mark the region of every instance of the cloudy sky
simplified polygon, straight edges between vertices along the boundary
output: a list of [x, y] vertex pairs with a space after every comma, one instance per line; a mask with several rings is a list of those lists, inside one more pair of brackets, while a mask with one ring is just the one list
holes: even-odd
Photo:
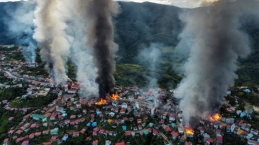
[[[164, 4], [169, 5], [173, 5], [181, 7], [197, 7], [202, 0], [115, 0], [118, 1], [126, 1], [139, 2], [143, 2], [148, 1], [150, 2]], [[21, 0], [0, 0], [0, 2], [15, 1], [23, 1]], [[25, 1], [27, 0], [23, 0]]]
[[156, 3], [164, 4], [169, 5], [173, 5], [181, 7], [195, 7], [199, 6], [199, 4], [204, 0], [117, 0], [120, 1], [125, 1], [140, 2], [144, 2], [146, 1]]

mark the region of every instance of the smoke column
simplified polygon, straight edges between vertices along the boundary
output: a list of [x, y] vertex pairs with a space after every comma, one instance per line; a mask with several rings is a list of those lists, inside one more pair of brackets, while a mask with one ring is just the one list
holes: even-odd
[[46, 63], [45, 67], [49, 72], [50, 76], [53, 80], [56, 85], [66, 82], [67, 78], [66, 72], [66, 68], [65, 68], [69, 53], [70, 46], [68, 41], [68, 37], [64, 30], [67, 28], [64, 15], [62, 13], [63, 9], [67, 9], [66, 8], [62, 1], [56, 0], [37, 0], [37, 7], [35, 11], [35, 16], [34, 23], [36, 27], [33, 37], [36, 41], [37, 39], [38, 44], [41, 49], [40, 54], [41, 52], [41, 59]]
[[161, 52], [160, 50], [163, 46], [160, 44], [156, 43], [152, 43], [148, 48], [145, 48], [140, 51], [138, 55], [138, 61], [142, 64], [146, 66], [150, 71], [151, 79], [150, 79], [148, 88], [154, 88], [158, 87], [157, 80], [158, 82], [158, 79], [156, 73], [155, 73], [160, 67], [158, 63], [158, 59], [159, 60], [161, 56]]
[[91, 50], [87, 44], [87, 35], [85, 31], [86, 26], [87, 24], [87, 20], [85, 19], [86, 15], [86, 8], [88, 3], [84, 0], [78, 0], [77, 4], [76, 2], [67, 1], [67, 4], [69, 8], [69, 12], [67, 15], [69, 20], [67, 32], [69, 35], [73, 37], [73, 39], [71, 42], [71, 54], [70, 58], [72, 61], [77, 67], [77, 80], [80, 84], [81, 88], [80, 89], [79, 96], [82, 98], [88, 98], [91, 96], [97, 96], [98, 94], [98, 87], [96, 83], [95, 84], [95, 79], [97, 76], [97, 69], [94, 64], [93, 61], [93, 57], [90, 50]]
[[16, 43], [22, 46], [22, 52], [27, 62], [35, 62], [36, 56], [35, 52], [36, 46], [36, 44], [32, 37], [34, 30], [33, 23], [33, 19], [34, 13], [33, 15], [34, 7], [35, 7], [34, 2], [21, 2], [14, 8], [12, 3], [7, 4], [4, 8], [8, 16], [3, 19], [8, 29], [8, 36], [14, 39], [15, 39]]
[[239, 20], [240, 16], [249, 10], [254, 8], [252, 5], [248, 6], [249, 2], [240, 0], [236, 2], [222, 1], [217, 2], [210, 6], [192, 10], [188, 10], [181, 14], [181, 20], [185, 23], [185, 27], [183, 31], [179, 36], [181, 40], [176, 48], [181, 51], [182, 46], [189, 46], [190, 51], [189, 53], [189, 57], [183, 68], [185, 77], [177, 88], [176, 96], [183, 98], [180, 103], [180, 107], [183, 111], [184, 123], [193, 127], [197, 124], [200, 118], [204, 118], [216, 112], [221, 104], [224, 97], [229, 86], [233, 85], [237, 76], [235, 72], [237, 69], [237, 60], [239, 57], [244, 58], [250, 53], [249, 41], [248, 37], [244, 32], [240, 31], [240, 25]]
[[115, 68], [115, 53], [117, 50], [117, 46], [113, 40], [113, 36], [114, 32], [112, 22], [112, 17], [118, 13], [119, 7], [117, 3], [110, 0], [93, 0], [88, 2], [87, 7], [87, 34], [88, 40], [87, 42], [92, 50], [93, 56], [93, 61], [97, 69], [97, 77], [95, 81], [98, 85], [99, 89], [99, 98], [105, 98], [107, 93], [113, 93], [115, 85], [115, 81], [113, 75]]
[[[150, 77], [151, 77], [149, 81], [148, 88], [148, 89], [152, 89], [152, 91], [156, 92], [155, 89], [155, 88], [159, 87], [158, 82], [158, 77], [156, 74], [157, 70], [161, 68], [160, 67], [158, 61], [159, 60], [161, 56], [161, 52], [160, 50], [163, 46], [163, 45], [156, 43], [151, 43], [150, 46], [141, 50], [138, 55], [138, 61], [142, 64], [144, 65], [149, 69], [150, 73]], [[158, 102], [158, 93], [154, 93], [154, 96], [151, 96], [154, 102], [154, 106], [147, 106], [149, 107], [157, 107], [159, 106]], [[153, 108], [149, 108], [151, 109]]]

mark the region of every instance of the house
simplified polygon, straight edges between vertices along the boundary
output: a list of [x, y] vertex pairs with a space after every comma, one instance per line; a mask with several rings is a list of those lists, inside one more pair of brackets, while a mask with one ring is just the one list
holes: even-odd
[[246, 112], [241, 112], [240, 115], [241, 118], [245, 117], [247, 115]]
[[59, 130], [58, 128], [53, 128], [55, 129], [50, 130], [50, 134], [53, 135], [57, 135]]
[[246, 88], [247, 89], [242, 90], [246, 93], [251, 93], [251, 90]]
[[155, 129], [153, 129], [153, 134], [154, 136], [158, 135], [158, 131]]
[[43, 145], [51, 145], [53, 143], [51, 142], [44, 142]]
[[80, 133], [84, 134], [86, 130], [84, 127], [80, 132]]
[[55, 113], [55, 112], [51, 114], [50, 119], [52, 121], [56, 119], [57, 113]]
[[41, 132], [35, 132], [35, 134], [34, 134], [36, 137], [41, 135]]
[[30, 139], [33, 139], [35, 135], [34, 133], [31, 133], [29, 136]]
[[216, 140], [216, 145], [222, 145], [223, 143], [223, 139], [221, 135], [217, 135]]
[[21, 130], [17, 130], [15, 133], [19, 135], [24, 131]]
[[120, 110], [120, 114], [125, 114], [126, 110], [127, 109], [123, 108]]
[[49, 130], [46, 130], [42, 131], [42, 133], [43, 135], [48, 134], [49, 134]]
[[105, 130], [104, 129], [100, 129], [99, 132], [99, 134], [104, 134], [105, 132]]
[[97, 132], [93, 132], [92, 134], [93, 136], [97, 136]]
[[3, 145], [8, 145], [9, 143], [9, 138], [5, 138], [7, 139], [4, 139]]
[[98, 140], [94, 140], [92, 144], [93, 145], [98, 145]]
[[172, 137], [174, 140], [178, 138], [177, 137], [179, 136], [179, 133], [175, 131], [174, 131], [172, 132], [171, 133]]
[[137, 123], [140, 124], [142, 123], [142, 119], [137, 119]]
[[127, 128], [124, 124], [122, 127], [123, 131], [126, 131]]
[[125, 134], [125, 136], [131, 136], [131, 131], [126, 131]]
[[97, 128], [96, 126], [93, 130], [94, 132], [98, 132], [99, 130], [98, 126]]
[[251, 140], [248, 140], [247, 143], [247, 145], [259, 145], [259, 143], [255, 141]]
[[166, 133], [167, 132], [171, 132], [173, 130], [168, 126], [166, 127], [165, 128]]
[[16, 143], [22, 142], [24, 139], [24, 137], [20, 137], [16, 139]]
[[9, 136], [13, 134], [14, 133], [14, 129], [13, 131], [12, 129], [8, 132]]
[[197, 129], [198, 129], [201, 135], [202, 133], [203, 135], [204, 131], [203, 127], [198, 127]]
[[231, 132], [231, 126], [229, 125], [227, 125], [226, 130], [227, 133]]
[[28, 141], [23, 141], [21, 145], [29, 145], [29, 141], [27, 140]]
[[255, 135], [259, 135], [259, 131], [254, 129], [251, 129], [250, 132], [251, 133]]
[[184, 133], [183, 128], [179, 127], [178, 126], [178, 130], [179, 134], [183, 134]]
[[127, 103], [122, 103], [121, 108], [127, 109]]
[[79, 132], [78, 131], [74, 131], [76, 132], [73, 132], [73, 137], [78, 137], [79, 136]]
[[249, 132], [251, 128], [251, 124], [245, 123], [244, 122], [241, 126], [241, 130], [242, 129]]
[[142, 125], [139, 124], [138, 127], [139, 130], [142, 130]]
[[9, 117], [8, 121], [11, 122], [13, 121], [14, 117]]
[[66, 134], [62, 137], [62, 141], [66, 141], [68, 138], [68, 134]]
[[58, 136], [57, 135], [53, 135], [52, 137], [51, 135], [51, 141], [55, 141], [56, 140]]
[[33, 129], [37, 127], [37, 125], [38, 124], [34, 123], [32, 124], [31, 124], [30, 128]]
[[205, 143], [205, 145], [212, 145], [213, 143], [213, 142], [212, 138], [208, 138]]
[[169, 117], [169, 121], [172, 121], [170, 122], [175, 121], [176, 114], [170, 114]]
[[23, 121], [26, 121], [30, 116], [30, 114], [28, 114], [23, 117]]
[[192, 143], [190, 142], [185, 141], [184, 145], [192, 145]]
[[70, 89], [66, 92], [70, 94], [74, 94], [78, 91], [74, 89]]
[[106, 140], [105, 143], [105, 145], [111, 145], [111, 141], [110, 140]]
[[115, 143], [115, 145], [125, 145], [125, 142], [118, 142], [120, 143]]
[[162, 116], [161, 114], [161, 118], [163, 119], [166, 119], [168, 114], [166, 111], [165, 114], [164, 112]]
[[40, 115], [36, 114], [32, 114], [29, 116], [35, 120], [44, 122], [47, 121], [47, 117]]

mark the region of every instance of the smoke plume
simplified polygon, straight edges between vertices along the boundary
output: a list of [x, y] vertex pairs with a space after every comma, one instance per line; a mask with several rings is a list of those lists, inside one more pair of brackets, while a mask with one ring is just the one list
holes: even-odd
[[160, 51], [163, 46], [161, 44], [155, 43], [151, 43], [149, 47], [143, 49], [139, 52], [138, 57], [139, 62], [148, 68], [150, 72], [150, 76], [149, 83], [147, 87], [148, 89], [152, 89], [152, 90], [154, 94], [153, 96], [149, 96], [153, 99], [154, 105], [154, 107], [158, 107], [158, 95], [160, 94], [156, 93], [155, 88], [159, 87], [158, 82], [158, 78], [159, 80], [157, 73], [158, 71], [156, 70], [160, 69], [160, 67], [158, 61], [160, 59], [161, 55], [161, 51]]
[[88, 40], [87, 42], [92, 50], [93, 57], [93, 61], [97, 69], [97, 75], [96, 82], [99, 88], [99, 95], [101, 98], [105, 98], [107, 93], [113, 93], [115, 85], [115, 81], [113, 75], [115, 68], [115, 53], [117, 50], [117, 46], [113, 40], [113, 36], [114, 32], [112, 22], [112, 17], [118, 13], [119, 7], [117, 3], [110, 0], [93, 0], [88, 2], [86, 10], [87, 10], [87, 36]]
[[86, 26], [87, 24], [87, 20], [85, 19], [86, 15], [86, 8], [88, 3], [84, 0], [79, 0], [75, 3], [68, 0], [64, 2], [67, 8], [68, 13], [66, 13], [66, 15], [68, 22], [68, 27], [66, 31], [69, 36], [71, 36], [70, 42], [71, 48], [70, 53], [71, 51], [70, 57], [71, 61], [76, 65], [77, 69], [76, 79], [80, 84], [81, 88], [79, 93], [80, 97], [88, 97], [94, 95], [95, 97], [98, 93], [98, 87], [94, 80], [97, 76], [97, 74], [96, 76], [97, 70], [95, 66], [94, 67], [93, 59], [89, 46], [85, 45], [87, 44], [87, 35], [85, 31]]
[[35, 52], [36, 46], [36, 44], [32, 37], [34, 31], [32, 30], [34, 29], [33, 24], [33, 16], [34, 16], [33, 12], [35, 7], [34, 2], [23, 2], [14, 6], [14, 4], [10, 3], [8, 3], [4, 8], [5, 12], [6, 10], [7, 15], [3, 20], [8, 29], [8, 37], [15, 39], [16, 43], [22, 46], [22, 52], [27, 62], [35, 62], [36, 56]]
[[159, 79], [156, 72], [157, 72], [158, 68], [159, 70], [160, 68], [158, 61], [159, 60], [161, 56], [161, 52], [160, 50], [163, 46], [160, 44], [156, 43], [152, 43], [150, 46], [141, 50], [138, 55], [138, 61], [149, 69], [150, 73], [150, 77], [151, 77], [149, 81], [148, 88], [155, 88], [159, 86], [158, 83], [158, 79]]
[[205, 7], [192, 10], [187, 10], [181, 14], [181, 20], [185, 23], [185, 27], [183, 31], [179, 36], [181, 40], [178, 45], [178, 50], [184, 47], [188, 46], [190, 50], [188, 59], [184, 66], [184, 71], [185, 77], [177, 88], [176, 97], [182, 97], [180, 107], [183, 111], [184, 123], [193, 126], [200, 118], [204, 118], [216, 112], [221, 104], [228, 88], [234, 84], [234, 80], [238, 77], [235, 72], [237, 69], [237, 60], [239, 57], [244, 58], [250, 53], [249, 38], [244, 32], [240, 31], [240, 26], [239, 19], [241, 15], [256, 7], [253, 7], [250, 2], [240, 0], [236, 2], [222, 1], [217, 2], [210, 6]]
[[37, 0], [37, 7], [35, 11], [35, 16], [34, 23], [36, 27], [33, 37], [36, 41], [37, 39], [38, 44], [41, 49], [40, 54], [41, 54], [41, 58], [46, 64], [45, 66], [54, 82], [57, 85], [66, 82], [67, 78], [65, 66], [68, 58], [70, 45], [69, 46], [68, 38], [69, 38], [65, 32], [67, 26], [65, 22], [65, 17], [63, 13], [62, 13], [66, 7], [62, 1], [56, 0]]

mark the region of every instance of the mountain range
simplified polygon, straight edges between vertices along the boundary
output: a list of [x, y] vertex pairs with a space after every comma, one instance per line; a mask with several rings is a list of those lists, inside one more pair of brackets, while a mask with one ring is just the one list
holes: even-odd
[[[174, 57], [174, 49], [179, 41], [178, 37], [184, 26], [179, 18], [179, 15], [183, 9], [173, 6], [163, 5], [145, 2], [146, 3], [123, 2], [119, 2], [122, 11], [113, 19], [115, 27], [115, 41], [119, 46], [119, 50], [117, 54], [117, 69], [115, 76], [118, 85], [137, 85], [146, 86], [152, 77], [158, 78], [158, 82], [161, 87], [175, 87], [181, 79], [182, 75], [177, 68], [184, 60], [178, 60]], [[239, 64], [240, 68], [237, 72], [240, 78], [236, 80], [236, 85], [259, 85], [259, 20], [254, 18], [256, 16], [245, 16], [240, 19], [243, 31], [247, 32], [250, 37], [252, 52], [248, 58], [239, 60]], [[157, 69], [150, 71], [149, 67], [149, 63], [139, 61], [138, 55], [143, 49], [151, 46], [153, 44], [160, 44], [161, 55], [157, 62]], [[6, 27], [2, 20], [0, 22], [0, 44], [14, 44], [14, 38], [9, 38], [7, 34]], [[0, 3], [0, 19], [6, 17], [6, 13], [3, 8], [7, 5], [11, 5], [14, 8], [19, 5], [19, 2], [14, 2], [12, 3]]]

